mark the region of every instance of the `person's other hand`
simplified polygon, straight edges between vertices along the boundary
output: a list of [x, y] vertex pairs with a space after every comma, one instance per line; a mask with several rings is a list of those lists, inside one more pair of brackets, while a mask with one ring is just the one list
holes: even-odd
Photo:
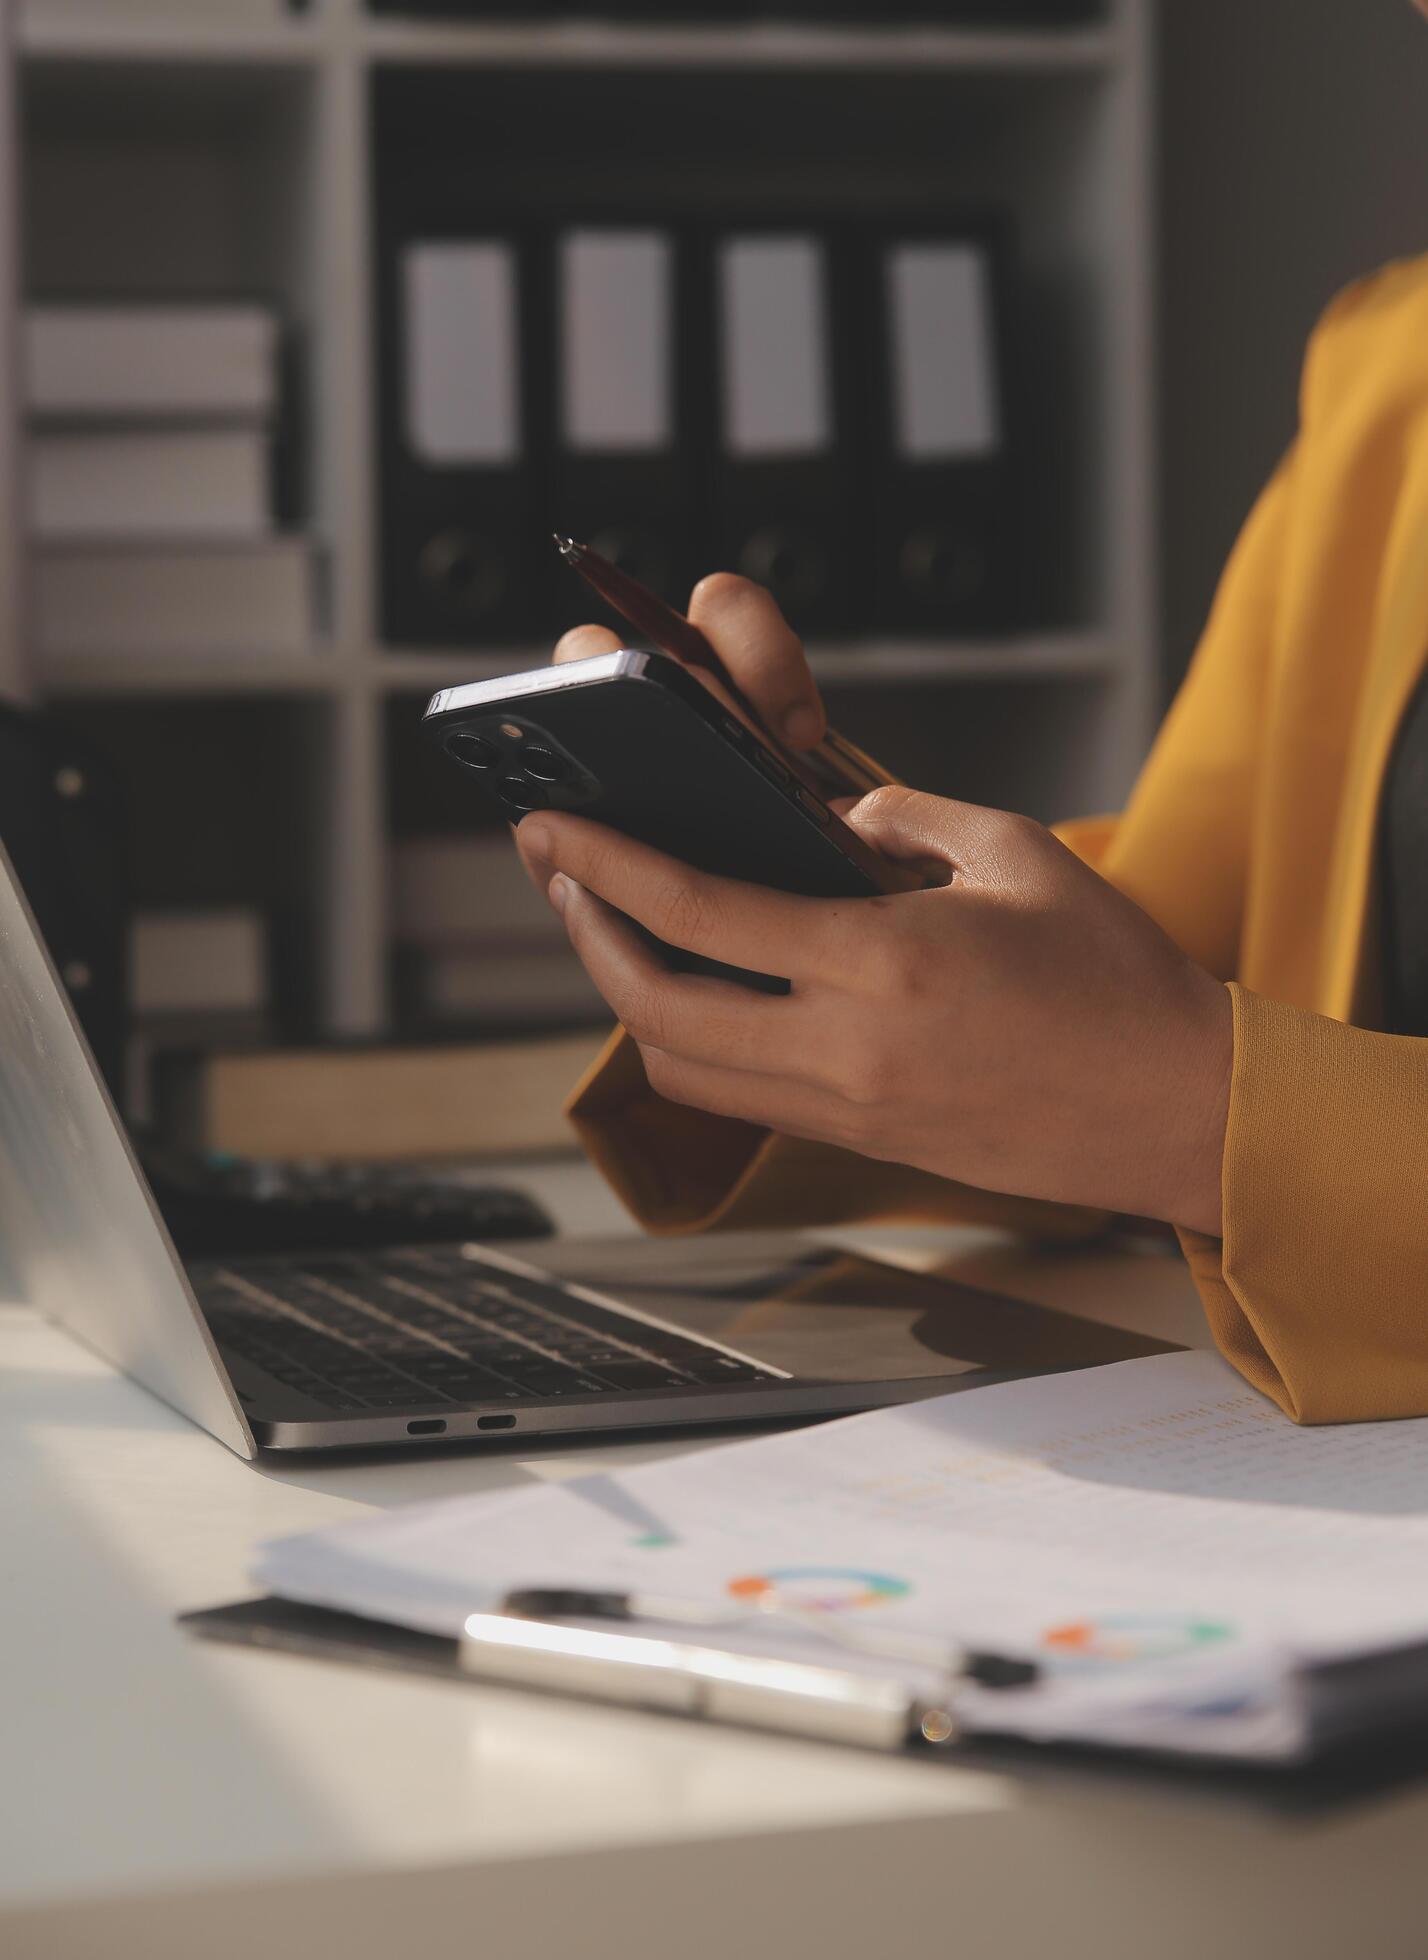
[[[821, 739], [827, 725], [822, 703], [801, 643], [768, 590], [734, 573], [717, 572], [701, 580], [691, 595], [687, 615], [714, 647], [730, 674], [779, 739], [795, 752], [809, 749]], [[581, 659], [616, 650], [626, 643], [616, 632], [602, 626], [582, 625], [566, 633], [555, 647], [555, 662]], [[701, 672], [697, 675], [732, 708], [737, 709], [713, 678]]]
[[[536, 812], [521, 821], [516, 839], [537, 882], [544, 883], [588, 972], [641, 1050], [651, 1087], [668, 1099], [996, 1190], [1159, 1218], [1217, 1235], [1232, 1038], [1229, 994], [1138, 909], [1032, 820], [893, 788], [864, 797], [847, 819], [886, 855], [919, 864], [939, 860], [950, 881], [937, 889], [843, 901], [806, 899], [711, 877], [570, 813]], [[634, 919], [670, 945], [791, 980], [791, 994], [768, 997], [730, 982], [671, 971], [626, 921]]]

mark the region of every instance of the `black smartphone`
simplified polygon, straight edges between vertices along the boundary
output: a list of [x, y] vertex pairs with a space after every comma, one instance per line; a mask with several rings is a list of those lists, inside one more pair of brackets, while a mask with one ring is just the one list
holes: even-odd
[[[679, 663], [657, 652], [623, 651], [437, 692], [426, 710], [423, 727], [450, 759], [514, 821], [534, 809], [578, 811], [709, 873], [806, 896], [857, 897], [904, 890], [920, 882], [873, 850], [790, 771], [782, 759]], [[787, 982], [662, 949], [678, 965], [782, 991]]]

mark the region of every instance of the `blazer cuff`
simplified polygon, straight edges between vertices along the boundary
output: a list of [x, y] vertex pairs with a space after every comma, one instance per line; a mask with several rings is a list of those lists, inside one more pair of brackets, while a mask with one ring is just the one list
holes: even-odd
[[1185, 1231], [1179, 1234], [1218, 1346], [1241, 1373], [1299, 1423], [1364, 1420], [1428, 1414], [1428, 1317], [1423, 1307], [1428, 1248], [1424, 1190], [1428, 1161], [1428, 1042], [1355, 1028], [1233, 986], [1234, 1056], [1223, 1171], [1223, 1239]]

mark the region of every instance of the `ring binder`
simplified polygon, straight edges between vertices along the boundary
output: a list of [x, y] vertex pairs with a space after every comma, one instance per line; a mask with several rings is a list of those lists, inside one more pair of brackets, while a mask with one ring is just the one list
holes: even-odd
[[893, 630], [991, 631], [1011, 626], [1014, 576], [1010, 404], [1006, 364], [1005, 241], [994, 226], [922, 221], [865, 228], [859, 256], [864, 325], [873, 370], [868, 438], [876, 625]]
[[[689, 379], [694, 331], [682, 245], [666, 226], [584, 224], [562, 230], [553, 241], [557, 365], [550, 515], [564, 527], [589, 538], [600, 554], [668, 599], [683, 599], [693, 583], [691, 501], [696, 474], [691, 448]], [[577, 606], [578, 593], [560, 584], [556, 623], [573, 625], [586, 615]]]
[[539, 276], [529, 239], [505, 227], [417, 225], [392, 212], [382, 230], [380, 303], [382, 496], [382, 623], [386, 639], [401, 645], [458, 645], [532, 632], [540, 623], [534, 597], [540, 589], [537, 559], [541, 400], [538, 392], [543, 312], [535, 287]]
[[709, 241], [716, 412], [713, 446], [714, 535], [719, 562], [767, 587], [797, 630], [831, 637], [852, 631], [860, 605], [854, 523], [854, 476], [850, 309], [841, 286], [838, 240], [828, 228], [806, 222], [786, 225], [728, 225], [713, 232]]

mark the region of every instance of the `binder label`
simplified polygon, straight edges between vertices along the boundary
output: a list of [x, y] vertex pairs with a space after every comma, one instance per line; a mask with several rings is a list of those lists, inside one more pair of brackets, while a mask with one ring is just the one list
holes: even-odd
[[576, 232], [565, 237], [560, 248], [563, 425], [566, 444], [571, 450], [602, 453], [663, 451], [671, 447], [671, 277], [669, 241], [658, 232]]
[[833, 438], [828, 324], [825, 311], [822, 244], [814, 237], [792, 236], [731, 238], [719, 250], [719, 286], [723, 358], [724, 437], [727, 450], [738, 458], [815, 455], [831, 447]]
[[972, 244], [951, 242], [897, 246], [887, 255], [888, 297], [892, 320], [894, 435], [899, 454], [911, 461], [932, 461], [988, 455], [1000, 447], [996, 396], [991, 301], [985, 254]]
[[407, 439], [417, 458], [434, 465], [505, 465], [519, 460], [516, 286], [512, 250], [500, 241], [416, 242], [404, 251], [402, 267], [406, 348], [405, 413]]

